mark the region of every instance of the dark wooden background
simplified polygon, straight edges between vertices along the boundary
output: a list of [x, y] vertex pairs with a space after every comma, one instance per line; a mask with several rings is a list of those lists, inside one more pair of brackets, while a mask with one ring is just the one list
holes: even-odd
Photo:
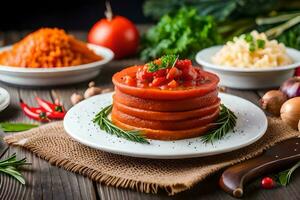
[[[222, 199], [228, 200], [233, 198], [219, 189], [218, 184], [218, 180], [221, 174], [216, 174], [196, 186], [190, 190], [171, 197], [162, 192], [158, 194], [146, 194], [129, 190], [113, 188], [92, 181], [87, 178], [82, 176], [51, 165], [47, 162], [37, 157], [29, 151], [14, 147], [9, 147], [0, 142], [0, 159], [4, 158], [16, 152], [19, 158], [25, 157], [33, 164], [22, 171], [26, 180], [26, 185], [24, 186], [12, 178], [0, 173], [0, 200], [50, 199], [60, 200], [69, 199], [108, 199], [112, 200], [121, 199], [126, 199], [130, 200], [139, 199], [192, 199], [215, 200]], [[35, 103], [34, 98], [34, 93], [45, 99], [52, 100], [54, 99], [52, 92], [54, 90], [62, 99], [65, 107], [68, 109], [72, 106], [69, 99], [71, 94], [75, 92], [82, 93], [86, 89], [88, 82], [68, 86], [64, 86], [51, 88], [21, 88], [0, 83], [0, 86], [8, 90], [11, 96], [11, 104], [5, 111], [0, 113], [0, 121], [33, 122], [24, 115], [19, 107], [19, 100], [20, 98], [32, 105]], [[260, 189], [259, 180], [253, 182], [246, 187], [246, 193], [244, 199], [285, 200], [295, 200], [300, 199], [300, 170], [298, 170], [292, 178], [290, 186], [277, 188], [273, 190], [266, 190]], [[94, 80], [98, 86], [105, 88], [112, 87], [111, 78], [112, 74], [124, 67], [142, 62], [136, 58], [131, 58], [124, 60], [114, 61], [105, 66], [99, 76]], [[227, 89], [226, 92], [245, 98], [256, 104], [265, 91], [246, 91]], [[8, 32], [0, 33], [0, 45], [6, 45], [11, 44], [17, 41], [29, 32]], [[72, 32], [79, 39], [85, 40], [86, 34], [82, 32]], [[139, 26], [141, 31], [145, 30], [145, 27]]]

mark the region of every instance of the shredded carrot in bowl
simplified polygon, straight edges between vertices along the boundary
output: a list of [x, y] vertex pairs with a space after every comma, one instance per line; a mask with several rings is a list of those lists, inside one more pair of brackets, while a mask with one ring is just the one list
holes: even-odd
[[0, 64], [2, 65], [19, 67], [32, 68], [48, 68], [63, 67], [80, 65], [102, 60], [103, 58], [95, 53], [87, 47], [87, 44], [83, 42], [76, 39], [71, 35], [69, 35], [63, 30], [55, 28], [42, 28], [30, 34], [17, 43], [13, 45], [12, 49], [6, 51], [0, 52]]

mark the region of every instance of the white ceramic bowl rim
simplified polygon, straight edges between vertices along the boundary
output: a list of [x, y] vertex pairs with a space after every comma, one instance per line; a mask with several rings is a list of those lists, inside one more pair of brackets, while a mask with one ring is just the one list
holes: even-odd
[[204, 49], [197, 53], [196, 57], [196, 61], [200, 64], [208, 68], [210, 68], [221, 71], [225, 71], [244, 72], [261, 72], [280, 71], [292, 69], [299, 67], [300, 67], [300, 51], [299, 51], [295, 49], [286, 47], [287, 54], [293, 59], [294, 63], [287, 65], [269, 68], [249, 69], [250, 68], [237, 67], [218, 65], [207, 61], [207, 58], [212, 59], [210, 58], [224, 46], [222, 45], [216, 45], [218, 46], [214, 46]]
[[[56, 68], [29, 68], [15, 67], [0, 65], [0, 71], [10, 72], [14, 72], [29, 73], [29, 74], [36, 73], [40, 73], [65, 72], [76, 71], [81, 70], [94, 68], [100, 66], [98, 65], [103, 65], [107, 63], [113, 59], [114, 58], [114, 54], [110, 49], [100, 46], [92, 44], [88, 44], [88, 47], [93, 50], [101, 52], [102, 53], [97, 53], [95, 54], [100, 55], [104, 58], [103, 59], [98, 61], [81, 65], [64, 67]], [[0, 48], [0, 52], [12, 48], [12, 46], [8, 46]]]

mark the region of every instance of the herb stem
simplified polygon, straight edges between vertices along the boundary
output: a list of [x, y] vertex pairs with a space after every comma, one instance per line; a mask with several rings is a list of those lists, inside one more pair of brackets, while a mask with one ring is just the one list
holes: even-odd
[[209, 131], [206, 135], [202, 136], [201, 140], [205, 143], [213, 143], [214, 141], [222, 139], [227, 133], [235, 127], [237, 118], [235, 114], [228, 108], [223, 104], [221, 104], [220, 107], [220, 114], [216, 122], [214, 124], [213, 122], [214, 127], [213, 129]]
[[22, 160], [17, 160], [15, 152], [14, 154], [7, 158], [8, 159], [2, 160], [0, 162], [0, 172], [7, 174], [18, 180], [21, 184], [25, 184], [25, 180], [23, 176], [18, 170], [18, 168], [24, 165], [29, 165], [32, 163], [27, 163], [26, 160], [26, 158], [20, 159]]
[[100, 129], [106, 131], [106, 132], [128, 140], [136, 142], [149, 144], [149, 142], [141, 132], [137, 130], [128, 131], [120, 128], [115, 125], [114, 125], [112, 121], [108, 119], [108, 116], [112, 110], [112, 105], [109, 105], [101, 110], [95, 117], [92, 121], [98, 125], [99, 125]]

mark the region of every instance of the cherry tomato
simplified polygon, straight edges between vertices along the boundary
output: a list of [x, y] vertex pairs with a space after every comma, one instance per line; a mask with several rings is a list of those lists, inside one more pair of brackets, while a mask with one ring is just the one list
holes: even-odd
[[88, 42], [91, 43], [109, 48], [115, 53], [115, 58], [119, 59], [128, 56], [135, 54], [137, 51], [139, 43], [139, 34], [137, 29], [133, 23], [125, 17], [119, 16], [115, 16], [110, 20], [105, 18], [100, 20], [94, 24], [88, 34]]
[[273, 189], [275, 185], [275, 183], [273, 179], [269, 177], [266, 177], [262, 179], [261, 184], [262, 188], [267, 189]]

